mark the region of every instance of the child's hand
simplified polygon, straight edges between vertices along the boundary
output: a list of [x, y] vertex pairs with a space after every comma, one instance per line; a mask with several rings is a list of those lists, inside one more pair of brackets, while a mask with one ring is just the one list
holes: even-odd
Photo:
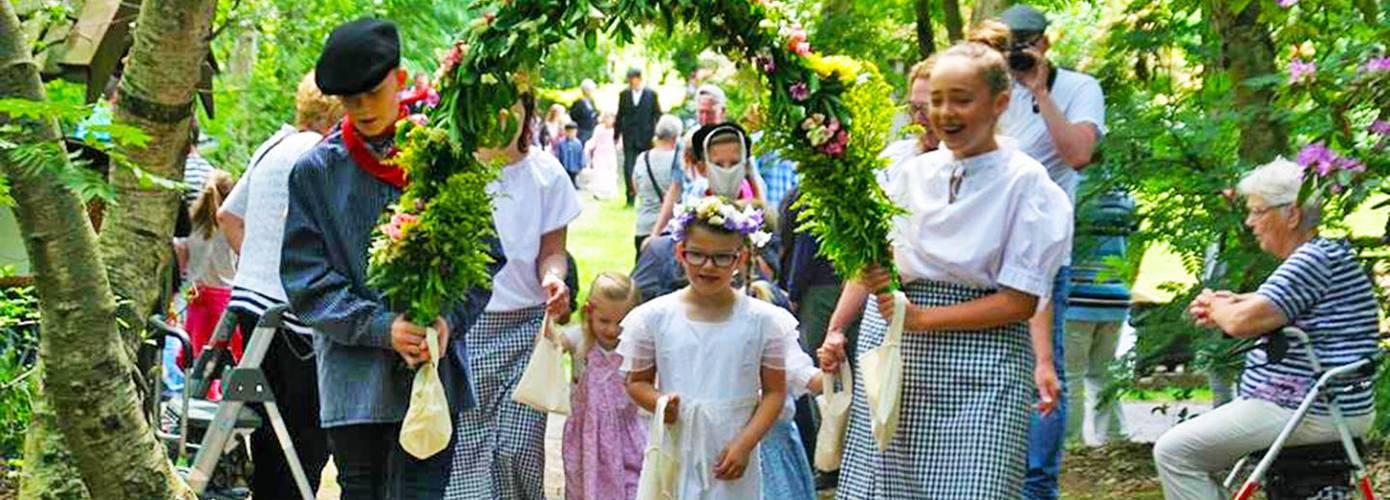
[[829, 330], [821, 346], [817, 351], [817, 355], [820, 367], [825, 371], [829, 373], [837, 373], [839, 369], [839, 365], [845, 358], [845, 349], [846, 339], [842, 332], [838, 330]]
[[725, 480], [737, 480], [742, 477], [749, 463], [751, 448], [743, 445], [740, 440], [736, 439], [721, 451], [717, 459], [714, 471], [716, 479]]
[[1044, 414], [1050, 413], [1057, 407], [1061, 393], [1060, 384], [1054, 366], [1050, 361], [1045, 363], [1036, 363], [1034, 375], [1040, 399], [1037, 405], [1037, 410]]
[[663, 419], [667, 425], [676, 423], [679, 413], [679, 405], [680, 399], [678, 394], [671, 393], [673, 394], [669, 394], [669, 399]]

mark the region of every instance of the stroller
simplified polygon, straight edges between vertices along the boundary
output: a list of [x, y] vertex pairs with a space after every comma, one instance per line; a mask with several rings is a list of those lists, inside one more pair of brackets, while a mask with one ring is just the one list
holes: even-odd
[[[1247, 479], [1233, 496], [1233, 500], [1248, 500], [1263, 486], [1269, 500], [1300, 499], [1350, 499], [1353, 486], [1364, 500], [1374, 500], [1370, 476], [1362, 458], [1363, 446], [1361, 440], [1352, 436], [1336, 398], [1337, 394], [1370, 382], [1365, 381], [1351, 387], [1334, 385], [1336, 379], [1346, 377], [1370, 379], [1376, 374], [1376, 359], [1368, 357], [1340, 366], [1324, 369], [1306, 332], [1294, 327], [1288, 327], [1270, 336], [1263, 345], [1269, 351], [1272, 362], [1279, 360], [1289, 347], [1286, 335], [1294, 338], [1304, 347], [1313, 369], [1318, 375], [1316, 381], [1270, 447], [1250, 454], [1240, 460], [1225, 480], [1224, 487], [1230, 491], [1239, 473], [1246, 469], [1249, 462], [1257, 462]], [[1327, 404], [1339, 435], [1340, 441], [1299, 446], [1285, 447], [1287, 441], [1304, 419], [1314, 402], [1321, 397]]]
[[[175, 467], [201, 499], [240, 500], [250, 497], [246, 488], [253, 465], [250, 460], [249, 441], [251, 434], [269, 420], [303, 499], [312, 500], [314, 496], [264, 373], [260, 365], [281, 325], [285, 306], [276, 306], [266, 311], [248, 341], [242, 359], [222, 377], [222, 373], [233, 361], [227, 346], [237, 325], [233, 313], [224, 313], [208, 344], [186, 371], [183, 394], [162, 403], [161, 421], [165, 423], [156, 434], [168, 446], [170, 458], [176, 465], [192, 457], [192, 466]], [[181, 343], [185, 359], [192, 359], [192, 343], [186, 332], [171, 326], [161, 316], [154, 316], [146, 322], [151, 329]], [[214, 380], [223, 379], [223, 399], [217, 403], [205, 399]], [[266, 419], [248, 407], [247, 402], [264, 404]]]

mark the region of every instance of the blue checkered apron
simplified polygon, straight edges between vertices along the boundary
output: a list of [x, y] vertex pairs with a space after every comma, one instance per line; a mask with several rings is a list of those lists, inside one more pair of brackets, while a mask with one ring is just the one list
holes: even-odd
[[525, 369], [544, 319], [544, 305], [513, 311], [483, 313], [466, 335], [470, 373], [478, 405], [456, 417], [453, 466], [445, 495], [446, 500], [543, 499], [544, 441], [547, 415], [529, 407], [513, 402], [510, 397]]
[[[902, 346], [904, 368], [899, 428], [887, 450], [880, 453], [872, 436], [869, 413], [859, 372], [854, 373], [853, 400], [837, 499], [1019, 499], [1025, 469], [1030, 404], [1037, 398], [1031, 375], [1033, 360], [1027, 325], [1020, 322], [985, 331], [957, 332], [904, 332]], [[946, 306], [965, 302], [994, 293], [957, 284], [921, 281], [908, 284], [904, 290], [913, 305]], [[878, 313], [876, 298], [870, 296], [865, 309], [856, 356], [881, 344], [888, 326]]]

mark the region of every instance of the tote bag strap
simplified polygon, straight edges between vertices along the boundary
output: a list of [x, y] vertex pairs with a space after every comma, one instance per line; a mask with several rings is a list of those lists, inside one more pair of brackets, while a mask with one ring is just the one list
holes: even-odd
[[652, 421], [650, 426], [648, 442], [648, 449], [659, 448], [665, 444], [666, 430], [666, 426], [664, 416], [670, 399], [670, 395], [663, 395], [658, 398], [653, 414]]
[[893, 291], [894, 304], [892, 318], [885, 336], [884, 345], [893, 344], [900, 344], [903, 332], [905, 320], [906, 308], [909, 302], [905, 294], [901, 291]]
[[[822, 379], [822, 392], [827, 398], [852, 391], [852, 376], [851, 369], [848, 363], [841, 363], [841, 368], [837, 373], [833, 374], [828, 372], [822, 371], [820, 375]], [[837, 390], [835, 382], [838, 378], [841, 388]]]
[[441, 347], [439, 344], [439, 336], [438, 331], [433, 328], [426, 328], [426, 345], [430, 358], [429, 362], [432, 367], [437, 368], [439, 356], [441, 352]]

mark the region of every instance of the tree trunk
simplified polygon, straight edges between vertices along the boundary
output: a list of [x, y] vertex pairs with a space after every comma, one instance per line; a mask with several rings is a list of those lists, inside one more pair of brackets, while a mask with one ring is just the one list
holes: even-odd
[[[74, 464], [87, 488], [101, 499], [193, 499], [193, 495], [175, 475], [141, 408], [140, 399], [130, 375], [135, 372], [116, 327], [116, 304], [94, 230], [77, 195], [47, 172], [28, 172], [0, 155], [0, 170], [8, 180], [16, 214], [35, 278], [42, 320], [39, 347], [46, 401], [51, 407]], [[19, 98], [38, 101], [47, 99], [27, 42], [22, 36], [0, 37], [0, 98]], [[51, 143], [54, 155], [63, 155], [55, 120], [19, 121], [0, 115], [0, 124], [20, 125], [12, 142], [28, 144]], [[61, 450], [43, 449], [45, 440], [51, 443], [52, 422], [40, 411], [29, 450], [61, 457]], [[0, 33], [19, 34], [19, 24], [12, 2], [0, 3]], [[41, 497], [48, 495], [31, 487], [24, 490]], [[130, 246], [128, 252], [141, 253], [139, 248]]]
[[1261, 2], [1251, 0], [1241, 13], [1229, 12], [1227, 2], [1209, 2], [1212, 12], [1213, 24], [1221, 42], [1220, 66], [1226, 70], [1232, 84], [1236, 116], [1242, 117], [1239, 157], [1246, 162], [1264, 163], [1287, 151], [1289, 139], [1287, 125], [1279, 119], [1274, 103], [1275, 91], [1270, 87], [1255, 88], [1241, 83], [1250, 78], [1275, 73], [1275, 49], [1266, 26], [1259, 21]]
[[1006, 8], [1012, 5], [1014, 2], [1010, 0], [977, 0], [974, 5], [970, 21], [971, 25], [975, 25], [986, 19], [997, 16]]
[[964, 28], [959, 4], [957, 0], [943, 0], [943, 9], [945, 16], [945, 22], [949, 39], [953, 43], [964, 39]]
[[[195, 91], [207, 53], [214, 0], [146, 0], [141, 6], [114, 113], [114, 122], [141, 128], [151, 138], [144, 147], [126, 149], [129, 159], [150, 174], [181, 181], [189, 143], [189, 134]], [[116, 296], [129, 301], [128, 316], [123, 318], [130, 325], [143, 325], [144, 319], [155, 311], [161, 288], [162, 268], [172, 256], [171, 239], [182, 192], [143, 186], [129, 169], [111, 168], [109, 178], [119, 203], [107, 211], [99, 246]], [[139, 340], [137, 327], [126, 333], [127, 345], [133, 352]]]
[[25, 461], [20, 482], [19, 498], [47, 500], [87, 500], [90, 496], [80, 473], [72, 459], [58, 425], [58, 418], [45, 395], [42, 378], [44, 372], [41, 361], [35, 373], [38, 382], [32, 404], [32, 418], [25, 442], [24, 457]]
[[930, 18], [931, 10], [930, 0], [913, 0], [914, 8], [916, 16], [916, 33], [920, 59], [925, 59], [936, 51], [935, 47], [934, 34]]

